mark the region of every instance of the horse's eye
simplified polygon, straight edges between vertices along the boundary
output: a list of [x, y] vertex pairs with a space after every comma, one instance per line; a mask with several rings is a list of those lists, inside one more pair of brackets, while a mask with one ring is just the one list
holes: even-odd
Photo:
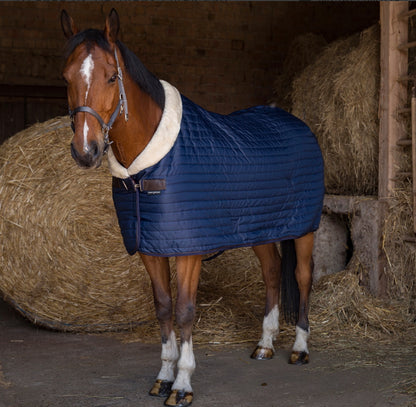
[[115, 74], [109, 79], [109, 83], [113, 83], [115, 82], [117, 78], [117, 74]]

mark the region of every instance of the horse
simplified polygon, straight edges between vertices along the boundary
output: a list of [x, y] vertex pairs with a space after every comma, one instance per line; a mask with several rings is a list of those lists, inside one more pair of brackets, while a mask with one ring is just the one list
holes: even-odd
[[[188, 407], [194, 399], [191, 377], [196, 367], [192, 339], [192, 328], [195, 316], [197, 291], [203, 255], [236, 247], [251, 246], [260, 263], [266, 292], [266, 301], [261, 337], [251, 357], [258, 360], [272, 359], [275, 351], [273, 343], [279, 332], [279, 302], [286, 318], [296, 324], [296, 337], [288, 363], [299, 365], [309, 363], [308, 339], [310, 334], [308, 314], [312, 277], [313, 233], [319, 225], [324, 193], [322, 156], [315, 137], [303, 122], [278, 108], [256, 107], [224, 116], [206, 111], [179, 93], [175, 87], [155, 77], [119, 39], [120, 20], [116, 10], [112, 9], [105, 21], [104, 30], [89, 29], [80, 31], [65, 9], [61, 14], [61, 26], [67, 39], [63, 77], [66, 83], [70, 118], [74, 135], [70, 145], [72, 157], [81, 168], [99, 168], [106, 153], [113, 178], [113, 198], [126, 249], [131, 254], [138, 252], [151, 279], [156, 316], [160, 325], [161, 341], [161, 367], [149, 395], [165, 398], [165, 406]], [[176, 257], [177, 281], [177, 297], [174, 313], [171, 295], [169, 257]], [[180, 332], [180, 350], [175, 335], [173, 314]], [[265, 163], [280, 164], [280, 168], [272, 171]], [[281, 256], [277, 247], [277, 241], [281, 246]]]

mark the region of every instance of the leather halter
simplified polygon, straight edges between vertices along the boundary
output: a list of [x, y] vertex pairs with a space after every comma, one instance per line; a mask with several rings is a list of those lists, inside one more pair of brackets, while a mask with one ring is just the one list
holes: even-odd
[[125, 121], [128, 122], [128, 106], [127, 99], [123, 82], [123, 77], [118, 58], [117, 54], [117, 50], [115, 49], [114, 53], [117, 66], [117, 77], [119, 89], [119, 101], [114, 111], [111, 116], [107, 124], [102, 118], [95, 110], [88, 106], [78, 106], [73, 110], [69, 109], [69, 113], [71, 121], [71, 127], [74, 133], [75, 131], [75, 126], [74, 122], [75, 116], [78, 112], [83, 112], [88, 113], [92, 115], [97, 119], [101, 126], [102, 132], [104, 136], [104, 154], [106, 153], [109, 147], [112, 142], [109, 141], [109, 133], [119, 113], [121, 114], [124, 110]]

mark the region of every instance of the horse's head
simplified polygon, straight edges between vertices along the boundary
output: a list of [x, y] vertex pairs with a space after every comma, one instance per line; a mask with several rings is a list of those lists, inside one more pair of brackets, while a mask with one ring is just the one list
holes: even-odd
[[116, 45], [119, 28], [119, 19], [117, 13], [113, 8], [108, 17], [103, 31], [89, 29], [79, 33], [73, 20], [64, 9], [61, 15], [61, 22], [64, 33], [68, 40], [67, 45], [67, 58], [63, 73], [66, 82], [69, 108], [74, 136], [71, 145], [71, 154], [80, 167], [95, 168], [101, 165], [102, 157], [108, 147], [109, 143], [108, 132], [122, 110], [127, 121], [127, 104], [120, 65], [122, 58]]

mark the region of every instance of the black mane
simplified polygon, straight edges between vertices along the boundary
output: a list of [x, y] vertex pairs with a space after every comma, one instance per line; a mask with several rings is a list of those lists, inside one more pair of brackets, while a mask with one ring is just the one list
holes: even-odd
[[[124, 45], [121, 41], [117, 41], [116, 43], [122, 55], [126, 70], [132, 78], [140, 87], [144, 92], [148, 93], [161, 108], [163, 111], [165, 103], [165, 98], [163, 86], [157, 78], [145, 67], [137, 56]], [[67, 60], [69, 57], [76, 48], [83, 43], [86, 45], [88, 53], [94, 45], [96, 45], [105, 51], [111, 53], [111, 48], [109, 43], [104, 35], [103, 31], [92, 29], [87, 29], [75, 35], [69, 39], [66, 45], [64, 55]]]

